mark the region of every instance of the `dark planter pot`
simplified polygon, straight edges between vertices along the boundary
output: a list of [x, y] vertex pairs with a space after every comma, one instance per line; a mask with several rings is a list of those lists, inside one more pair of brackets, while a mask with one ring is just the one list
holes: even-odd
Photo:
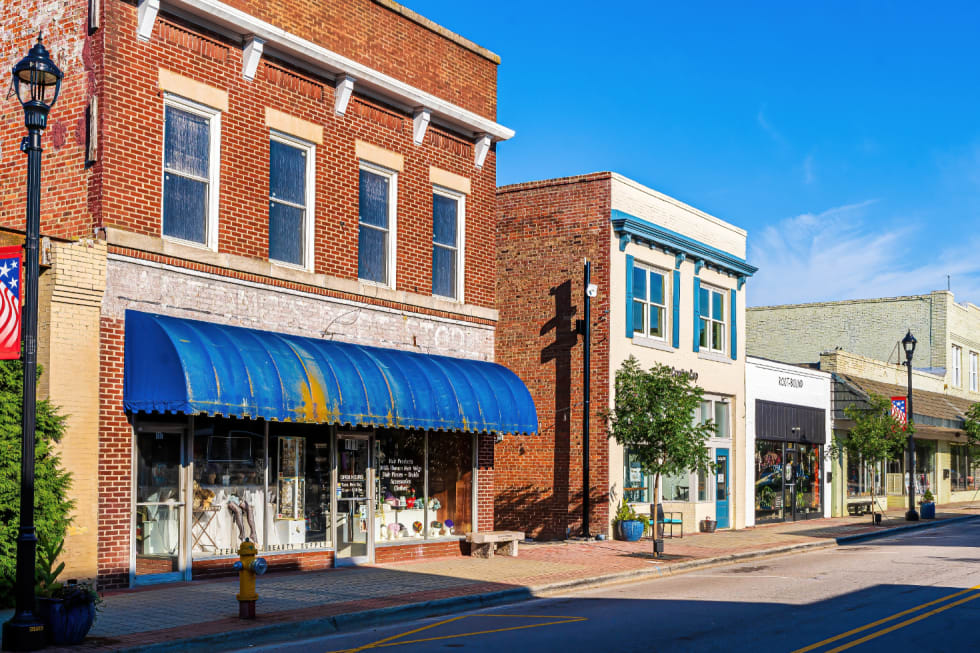
[[714, 520], [705, 519], [700, 522], [700, 531], [704, 533], [714, 533], [718, 522]]
[[48, 639], [51, 643], [59, 645], [73, 645], [81, 643], [93, 625], [96, 614], [95, 602], [81, 602], [73, 601], [69, 603], [62, 599], [39, 597], [36, 600], [39, 618], [45, 623]]
[[935, 502], [921, 502], [920, 505], [920, 517], [923, 519], [935, 519]]
[[638, 520], [625, 520], [619, 522], [619, 531], [621, 539], [627, 541], [634, 542], [639, 540], [643, 533], [643, 523]]

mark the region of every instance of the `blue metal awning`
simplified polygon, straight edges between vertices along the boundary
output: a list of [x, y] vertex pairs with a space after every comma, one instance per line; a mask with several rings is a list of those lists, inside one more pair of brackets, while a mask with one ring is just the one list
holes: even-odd
[[124, 405], [126, 411], [218, 415], [267, 420], [402, 428], [508, 433], [537, 433], [537, 413], [528, 389], [512, 371], [494, 363], [344, 343], [131, 311], [126, 311]]

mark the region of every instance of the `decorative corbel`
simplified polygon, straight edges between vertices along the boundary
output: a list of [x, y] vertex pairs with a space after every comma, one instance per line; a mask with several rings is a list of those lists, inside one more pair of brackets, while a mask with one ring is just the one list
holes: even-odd
[[629, 245], [632, 240], [631, 235], [626, 233], [620, 235], [619, 243], [619, 247], [620, 251], [625, 251], [627, 245]]
[[262, 39], [251, 35], [246, 41], [243, 50], [243, 63], [242, 74], [245, 79], [249, 81], [253, 81], [263, 52], [265, 41]]
[[705, 265], [705, 263], [703, 259], [697, 259], [695, 262], [695, 275], [698, 275]]
[[422, 108], [415, 111], [413, 119], [413, 140], [416, 145], [422, 145], [426, 132], [431, 119], [431, 110]]
[[686, 253], [680, 252], [675, 255], [675, 269], [679, 269], [681, 265], [686, 259]]
[[482, 168], [490, 148], [491, 144], [491, 136], [488, 134], [480, 134], [475, 144], [475, 164], [477, 168]]
[[341, 75], [336, 78], [335, 93], [335, 113], [338, 115], [344, 115], [348, 106], [353, 90], [355, 79], [348, 75]]
[[737, 290], [741, 290], [744, 285], [746, 281], [746, 277], [744, 275], [740, 275], [737, 280]]
[[137, 38], [145, 42], [150, 40], [154, 24], [160, 8], [160, 0], [138, 0], [138, 15]]

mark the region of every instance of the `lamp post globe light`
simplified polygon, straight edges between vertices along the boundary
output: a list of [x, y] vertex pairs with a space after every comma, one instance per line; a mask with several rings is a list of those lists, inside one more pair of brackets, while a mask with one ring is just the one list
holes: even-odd
[[15, 592], [16, 609], [13, 617], [2, 625], [2, 645], [4, 650], [23, 651], [36, 650], [44, 646], [46, 637], [44, 626], [35, 613], [34, 585], [36, 548], [37, 540], [34, 523], [34, 468], [35, 444], [37, 336], [40, 208], [41, 134], [46, 127], [48, 114], [59, 94], [63, 74], [50, 58], [40, 36], [27, 55], [13, 67], [12, 94], [16, 95], [24, 110], [28, 136], [22, 141], [21, 148], [28, 156], [25, 255], [24, 265], [25, 279], [22, 331], [24, 345], [20, 509], [17, 545]]
[[917, 341], [908, 329], [906, 336], [902, 340], [902, 344], [906, 357], [907, 377], [908, 381], [907, 388], [907, 397], [906, 414], [909, 433], [908, 448], [909, 482], [909, 508], [905, 516], [908, 521], [919, 521], [919, 515], [915, 508], [915, 444], [912, 420], [913, 411], [912, 396], [912, 360]]

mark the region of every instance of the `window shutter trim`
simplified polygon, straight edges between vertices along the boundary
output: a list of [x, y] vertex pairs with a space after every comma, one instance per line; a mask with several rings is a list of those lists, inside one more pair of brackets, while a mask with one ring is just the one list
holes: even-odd
[[693, 334], [693, 352], [699, 352], [700, 310], [700, 279], [696, 276], [694, 279], [693, 318], [694, 329]]
[[633, 338], [633, 332], [632, 317], [634, 292], [633, 281], [634, 259], [633, 255], [626, 255], [626, 338]]
[[680, 347], [680, 274], [679, 270], [673, 270], [672, 300], [673, 302], [672, 311], [672, 346], [676, 349]]
[[737, 344], [737, 322], [736, 299], [737, 299], [736, 290], [732, 289], [730, 291], [730, 343], [731, 351], [730, 356], [732, 360], [737, 360], [738, 356]]

